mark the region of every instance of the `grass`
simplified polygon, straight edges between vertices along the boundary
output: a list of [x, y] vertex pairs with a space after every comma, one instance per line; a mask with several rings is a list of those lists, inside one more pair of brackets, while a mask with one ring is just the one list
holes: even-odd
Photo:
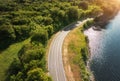
[[29, 39], [26, 40], [22, 42], [15, 43], [11, 45], [5, 50], [1, 52], [0, 53], [0, 81], [5, 81], [5, 80], [7, 76], [7, 71], [9, 68], [9, 67], [11, 64], [14, 58], [18, 59], [17, 55], [19, 51], [23, 45], [29, 42]]
[[[85, 61], [87, 60], [84, 60], [84, 56], [86, 56], [88, 59], [88, 48], [86, 40], [86, 36], [84, 35], [82, 31], [83, 31], [84, 27], [82, 27], [85, 25], [83, 25], [79, 27], [78, 27], [71, 31], [67, 37], [66, 36], [65, 42], [66, 44], [66, 39], [68, 44], [67, 45], [68, 53], [67, 53], [68, 55], [67, 56], [69, 63], [71, 67], [72, 73], [73, 71], [73, 76], [75, 80], [76, 81], [90, 81], [88, 80], [89, 78], [89, 74], [87, 70]], [[84, 53], [80, 50], [84, 49]]]

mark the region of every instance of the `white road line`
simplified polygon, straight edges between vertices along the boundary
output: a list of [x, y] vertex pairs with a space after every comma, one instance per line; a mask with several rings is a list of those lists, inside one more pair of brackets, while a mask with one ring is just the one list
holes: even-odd
[[[64, 30], [60, 31], [55, 37], [51, 43], [48, 56], [48, 68], [49, 72], [52, 77], [53, 81], [67, 81], [64, 68], [63, 64], [62, 55], [62, 47], [64, 40], [67, 35], [71, 30], [71, 27], [74, 28], [77, 26], [81, 25], [81, 22], [77, 22], [77, 23], [72, 25], [68, 27]], [[85, 21], [84, 19], [83, 24]]]

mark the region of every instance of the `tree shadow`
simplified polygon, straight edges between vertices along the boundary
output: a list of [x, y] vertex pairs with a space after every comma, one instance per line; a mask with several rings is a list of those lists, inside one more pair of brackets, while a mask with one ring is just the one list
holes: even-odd
[[79, 22], [77, 21], [67, 26], [60, 31], [68, 31], [72, 30], [78, 26]]
[[21, 71], [21, 65], [19, 61], [20, 60], [18, 60], [15, 58], [14, 57], [13, 61], [9, 67], [5, 74], [6, 76], [6, 77], [5, 81], [10, 81], [10, 77], [13, 75], [17, 75], [18, 72]]

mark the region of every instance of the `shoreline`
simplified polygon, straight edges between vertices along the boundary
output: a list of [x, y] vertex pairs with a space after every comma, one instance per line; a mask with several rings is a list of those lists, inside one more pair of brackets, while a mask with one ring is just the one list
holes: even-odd
[[[91, 55], [90, 54], [89, 46], [87, 40], [86, 42], [86, 37], [83, 31], [81, 30], [84, 30], [84, 27], [83, 27], [86, 22], [85, 23], [80, 26], [80, 27], [74, 29], [76, 30], [70, 31], [72, 32], [68, 34], [67, 39], [63, 40], [66, 41], [68, 41], [64, 43], [63, 48], [64, 48], [63, 51], [63, 58], [64, 66], [66, 73], [66, 75], [68, 79], [68, 81], [85, 81], [85, 77], [87, 77], [87, 80], [90, 81], [95, 81], [92, 79], [94, 79], [92, 75], [92, 71], [90, 70], [89, 63], [89, 59]], [[84, 56], [82, 56], [82, 52], [81, 52], [75, 49], [79, 49], [79, 50], [83, 49], [84, 47], [86, 52], [85, 56], [87, 57], [86, 61], [84, 61]], [[74, 65], [74, 61], [78, 63], [76, 63]], [[81, 44], [83, 44], [84, 42], [84, 45], [81, 46]], [[83, 37], [81, 38], [80, 36], [82, 35]], [[72, 44], [72, 50], [71, 48], [70, 44], [71, 46]], [[77, 57], [76, 59], [76, 55], [77, 53]], [[82, 59], [78, 59], [78, 57], [80, 58]], [[86, 64], [82, 64], [84, 63], [86, 62]], [[77, 38], [75, 37], [78, 36]], [[70, 38], [73, 37], [72, 39]], [[75, 43], [72, 42], [74, 41]], [[79, 35], [78, 33], [79, 31]], [[82, 42], [81, 40], [82, 38]]]
[[[109, 17], [108, 15], [108, 19], [105, 20], [105, 21], [102, 22], [101, 26], [100, 23], [97, 23], [97, 25], [95, 24], [93, 26], [90, 26], [89, 28], [92, 28], [94, 26], [94, 27], [96, 27], [96, 29], [98, 28], [98, 29], [100, 29], [100, 30], [96, 30], [94, 29], [95, 31], [101, 31], [101, 29], [104, 29], [105, 27], [109, 23], [110, 20], [113, 19], [120, 12], [120, 9], [116, 9], [116, 10], [112, 16]], [[92, 72], [90, 67], [90, 60], [92, 59], [90, 58], [91, 57], [91, 53], [90, 50], [91, 49], [89, 45], [89, 39], [88, 36], [84, 34], [87, 37], [88, 42], [87, 42], [87, 47], [88, 47], [88, 54], [89, 54], [89, 58], [88, 57], [87, 66], [86, 67], [90, 74], [90, 81], [95, 81], [95, 77], [92, 70]], [[100, 28], [102, 28], [100, 29]], [[83, 33], [85, 33], [83, 32]], [[102, 21], [102, 20], [101, 20]], [[95, 22], [96, 23], [96, 22]]]
[[[88, 52], [88, 58], [86, 67], [90, 75], [89, 74], [90, 81], [95, 81], [95, 78], [93, 73], [90, 67], [90, 63], [91, 53], [90, 49], [88, 36], [87, 35], [87, 40], [88, 40], [87, 44]], [[84, 32], [82, 33], [86, 36], [84, 33]]]
[[113, 11], [114, 12], [110, 14], [112, 15], [107, 15], [105, 12], [104, 14], [100, 16], [95, 18], [94, 20], [95, 22], [94, 26], [97, 28], [97, 27], [104, 28], [105, 28], [105, 27], [109, 22], [109, 21], [115, 17], [120, 11], [119, 7], [115, 7], [117, 8]]

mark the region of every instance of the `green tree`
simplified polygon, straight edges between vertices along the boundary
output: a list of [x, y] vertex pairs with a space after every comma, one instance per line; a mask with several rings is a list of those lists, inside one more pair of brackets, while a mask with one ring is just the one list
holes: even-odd
[[49, 26], [45, 26], [46, 31], [47, 30], [49, 38], [53, 33], [55, 31], [53, 30], [53, 26], [51, 25], [47, 25]]
[[14, 18], [12, 21], [12, 24], [15, 25], [22, 25], [29, 24], [30, 23], [29, 19], [25, 18], [21, 17], [23, 18], [19, 17], [16, 17], [18, 18]]
[[21, 68], [21, 63], [19, 62], [20, 61], [15, 58], [9, 68], [9, 72], [11, 76], [11, 74], [15, 74], [15, 75], [20, 71], [22, 67]]
[[23, 73], [22, 72], [18, 72], [18, 74], [17, 75], [13, 75], [10, 77], [10, 81], [24, 81], [23, 77]]
[[54, 20], [50, 17], [44, 17], [42, 22], [44, 22], [44, 25], [51, 25], [53, 21]]
[[79, 18], [79, 14], [77, 8], [75, 7], [70, 7], [68, 10], [68, 14], [67, 12], [69, 21], [74, 21], [78, 19]]
[[83, 9], [84, 10], [88, 9], [88, 2], [86, 1], [80, 1], [80, 4], [79, 2], [78, 7]]
[[27, 77], [25, 81], [50, 81], [48, 78], [48, 77], [43, 71], [41, 68], [38, 68], [31, 70], [27, 73]]
[[21, 63], [23, 64], [28, 63], [33, 60], [41, 60], [43, 57], [45, 53], [45, 52], [44, 48], [40, 48], [39, 46], [28, 45], [24, 45], [26, 46], [23, 46], [19, 52], [18, 56], [20, 60]]
[[39, 68], [43, 69], [44, 72], [46, 69], [45, 63], [46, 63], [44, 58], [43, 58], [39, 60], [32, 60], [28, 63], [24, 64], [25, 70], [27, 71], [33, 69], [41, 67]]
[[12, 25], [2, 25], [0, 28], [0, 49], [5, 48], [11, 44], [15, 39], [16, 38], [14, 29], [13, 29]]
[[31, 39], [31, 42], [36, 43], [34, 44], [38, 44], [41, 43], [45, 45], [48, 39], [48, 34], [46, 30], [42, 29], [39, 29], [35, 31], [34, 30], [33, 35]]

